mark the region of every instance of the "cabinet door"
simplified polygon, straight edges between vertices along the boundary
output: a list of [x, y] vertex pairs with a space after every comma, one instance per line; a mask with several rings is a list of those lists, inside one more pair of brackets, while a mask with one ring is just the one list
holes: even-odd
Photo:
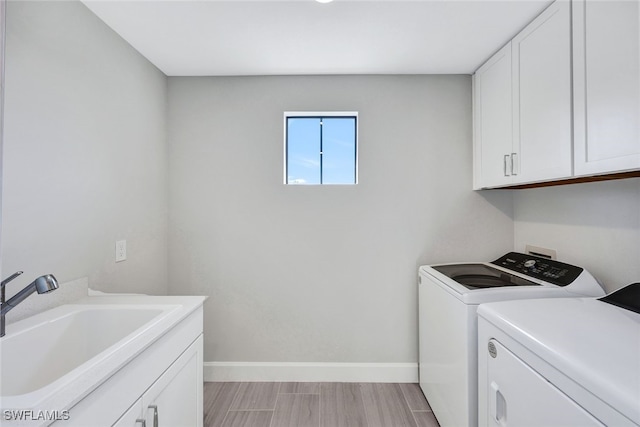
[[112, 426], [115, 427], [145, 427], [146, 421], [143, 420], [142, 415], [142, 399], [138, 399], [134, 405]]
[[572, 400], [497, 341], [490, 340], [495, 350], [495, 357], [487, 357], [486, 379], [482, 379], [480, 383], [486, 388], [479, 393], [487, 393], [486, 399], [480, 399], [488, 405], [485, 412], [480, 410], [480, 414], [487, 414], [479, 420], [479, 426], [516, 426], [520, 427], [557, 426], [574, 427], [603, 426], [599, 421]]
[[569, 2], [559, 0], [551, 5], [512, 40], [513, 88], [513, 103], [514, 111], [513, 130], [514, 152], [513, 167], [513, 183], [519, 183], [552, 180], [571, 176], [573, 159], [572, 146], [571, 73], [571, 7]]
[[143, 408], [145, 413], [146, 427], [203, 427], [203, 416], [202, 349], [203, 343], [201, 335], [163, 374], [147, 391], [143, 396]]
[[481, 67], [475, 72], [473, 81], [474, 87], [474, 189], [507, 185], [511, 182], [512, 124], [512, 83], [511, 42], [500, 50]]
[[595, 1], [573, 0], [574, 74], [575, 175], [586, 175], [640, 169], [640, 5], [638, 1], [618, 0]]

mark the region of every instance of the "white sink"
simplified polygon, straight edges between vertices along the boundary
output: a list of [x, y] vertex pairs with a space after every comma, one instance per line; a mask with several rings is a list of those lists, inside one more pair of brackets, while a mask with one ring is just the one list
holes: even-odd
[[127, 353], [140, 351], [135, 340], [179, 307], [175, 305], [139, 305], [131, 304], [79, 305], [61, 306], [16, 323], [7, 328], [7, 335], [0, 340], [0, 394], [3, 405], [11, 402], [30, 401], [34, 403], [45, 395], [53, 393], [82, 374], [109, 364], [109, 359], [132, 358], [135, 354], [115, 354], [128, 347]]

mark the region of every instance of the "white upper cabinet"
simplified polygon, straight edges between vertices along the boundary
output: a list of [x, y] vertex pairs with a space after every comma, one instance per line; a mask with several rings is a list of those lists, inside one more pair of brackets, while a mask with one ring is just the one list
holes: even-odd
[[597, 1], [573, 0], [573, 28], [574, 46], [573, 55], [575, 172], [577, 176], [599, 174], [640, 169], [640, 2], [632, 0], [615, 0]]
[[514, 183], [523, 183], [565, 178], [572, 176], [573, 155], [572, 151], [571, 68], [571, 4], [566, 0], [561, 0], [554, 3], [512, 40], [513, 63], [513, 125], [514, 157]]
[[474, 189], [502, 187], [640, 170], [640, 0], [557, 0], [474, 73]]
[[511, 177], [512, 127], [512, 88], [511, 70], [512, 66], [511, 42], [499, 51], [481, 67], [477, 71], [473, 76], [474, 98], [474, 188], [480, 188], [490, 186], [508, 185], [511, 181]]
[[571, 93], [571, 29], [570, 2], [557, 0], [503, 48], [474, 73], [474, 189], [487, 188], [564, 178], [572, 176]]

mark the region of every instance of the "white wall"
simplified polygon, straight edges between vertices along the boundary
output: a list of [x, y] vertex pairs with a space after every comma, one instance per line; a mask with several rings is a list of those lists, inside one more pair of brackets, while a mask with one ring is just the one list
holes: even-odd
[[609, 292], [631, 283], [640, 281], [640, 178], [580, 184], [557, 187], [521, 190], [514, 193], [515, 249], [522, 251], [527, 243], [556, 249], [560, 260], [584, 267], [601, 280]]
[[[417, 362], [417, 266], [430, 262], [492, 259], [513, 248], [511, 193], [498, 191], [477, 193], [471, 191], [471, 92], [469, 76], [310, 76], [300, 77], [169, 78], [170, 238], [170, 285], [172, 294], [209, 294], [205, 312], [205, 361], [323, 362]], [[283, 111], [346, 110], [359, 112], [359, 184], [355, 186], [283, 186]]]
[[[41, 274], [54, 273], [61, 283], [88, 275], [92, 287], [104, 290], [167, 293], [166, 235], [167, 221], [166, 77], [133, 49], [79, 2], [27, 2], [9, 1], [7, 5], [6, 79], [2, 225], [2, 277], [23, 269], [24, 275], [8, 287], [11, 294]], [[114, 263], [115, 243], [119, 239], [127, 239], [128, 261]]]

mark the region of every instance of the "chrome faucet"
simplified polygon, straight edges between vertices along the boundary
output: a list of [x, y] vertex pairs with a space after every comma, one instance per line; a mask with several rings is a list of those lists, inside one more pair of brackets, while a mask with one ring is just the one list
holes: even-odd
[[1, 298], [0, 303], [0, 337], [5, 336], [5, 318], [6, 314], [33, 293], [37, 291], [38, 294], [42, 294], [47, 293], [56, 289], [59, 287], [58, 283], [55, 277], [50, 274], [39, 277], [7, 301], [5, 301], [5, 286], [24, 272], [18, 271], [0, 283], [0, 294]]

